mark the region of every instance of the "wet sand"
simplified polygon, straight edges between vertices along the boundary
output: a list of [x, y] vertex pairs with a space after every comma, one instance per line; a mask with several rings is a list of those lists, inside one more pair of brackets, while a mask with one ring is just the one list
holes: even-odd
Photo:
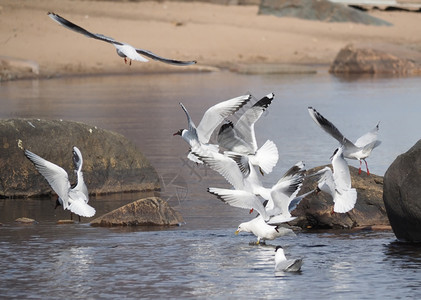
[[[394, 24], [394, 26], [370, 26], [347, 23], [331, 23], [262, 15], [258, 15], [258, 6], [229, 6], [191, 2], [132, 2], [49, 0], [20, 1], [5, 0], [0, 3], [0, 62], [0, 71], [7, 72], [7, 68], [44, 77], [77, 74], [106, 74], [216, 70], [213, 68], [225, 68], [238, 69], [238, 66], [254, 64], [283, 64], [328, 66], [341, 48], [350, 43], [382, 49], [421, 62], [421, 13], [373, 11], [368, 13]], [[198, 64], [193, 67], [177, 67], [154, 61], [146, 63], [134, 62], [130, 67], [117, 55], [112, 45], [83, 36], [58, 25], [46, 15], [50, 10], [95, 33], [100, 33], [140, 48], [147, 49], [159, 55], [180, 60], [197, 60]]]

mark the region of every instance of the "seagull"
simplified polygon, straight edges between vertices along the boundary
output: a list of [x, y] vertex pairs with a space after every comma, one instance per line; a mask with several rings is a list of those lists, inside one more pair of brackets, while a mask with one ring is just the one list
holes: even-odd
[[89, 200], [88, 190], [84, 182], [82, 170], [83, 160], [81, 152], [77, 147], [73, 147], [73, 161], [76, 168], [77, 180], [76, 185], [72, 187], [69, 181], [67, 172], [62, 168], [44, 159], [28, 150], [24, 152], [26, 156], [35, 166], [37, 170], [41, 173], [58, 196], [58, 201], [66, 211], [66, 209], [79, 216], [86, 217], [92, 217], [96, 212], [94, 208], [87, 204]]
[[293, 272], [297, 272], [301, 270], [301, 266], [303, 265], [303, 261], [300, 257], [300, 259], [287, 259], [285, 256], [282, 246], [277, 246], [275, 249], [275, 271]]
[[[213, 187], [208, 188], [208, 192], [215, 195], [221, 200], [234, 207], [256, 210], [267, 223], [271, 225], [277, 225], [294, 220], [296, 218], [291, 215], [290, 205], [293, 201], [302, 185], [304, 178], [304, 173], [305, 171], [303, 162], [299, 162], [291, 168], [285, 174], [273, 187], [269, 189], [261, 186], [257, 188], [252, 192], [246, 190], [213, 188]], [[265, 207], [259, 197], [260, 196], [268, 201]], [[297, 205], [295, 201], [293, 207]]]
[[270, 93], [258, 101], [243, 114], [236, 123], [235, 125], [231, 122], [224, 124], [220, 129], [217, 139], [219, 146], [226, 149], [231, 152], [248, 155], [250, 160], [253, 165], [259, 166], [260, 171], [263, 176], [263, 172], [267, 174], [270, 173], [277, 162], [279, 157], [277, 148], [273, 141], [267, 140], [263, 146], [259, 149], [257, 145], [254, 126], [256, 121], [261, 117], [263, 113], [271, 103], [274, 98], [274, 93]]
[[366, 160], [369, 156], [374, 148], [380, 145], [381, 142], [377, 140], [379, 128], [379, 121], [373, 129], [364, 135], [357, 139], [355, 143], [353, 143], [342, 135], [342, 134], [331, 122], [326, 119], [318, 112], [312, 107], [308, 107], [308, 111], [311, 117], [315, 122], [318, 125], [325, 131], [337, 140], [338, 140], [341, 145], [344, 145], [343, 155], [346, 158], [357, 160], [360, 162], [359, 173], [361, 175], [361, 169], [362, 161], [364, 161], [366, 165], [367, 174], [370, 174]]
[[260, 215], [247, 222], [244, 222], [239, 225], [235, 233], [237, 236], [241, 232], [248, 232], [254, 234], [257, 238], [257, 245], [261, 244], [265, 244], [265, 240], [273, 240], [276, 238], [287, 235], [296, 235], [292, 230], [288, 228], [282, 227], [278, 225], [275, 226], [267, 224], [263, 218]]
[[341, 213], [345, 213], [353, 209], [357, 200], [357, 192], [355, 188], [351, 188], [351, 178], [348, 166], [343, 155], [343, 147], [338, 147], [332, 156], [332, 161], [333, 173], [330, 167], [326, 167], [319, 171], [308, 176], [319, 175], [321, 176], [318, 183], [318, 189], [331, 195], [334, 203], [333, 212]]
[[131, 66], [131, 61], [134, 60], [142, 62], [147, 62], [148, 60], [141, 55], [143, 55], [155, 60], [165, 63], [180, 66], [184, 66], [196, 64], [196, 61], [180, 61], [161, 57], [147, 50], [135, 48], [127, 43], [119, 42], [110, 37], [105, 36], [101, 34], [94, 34], [56, 14], [52, 12], [48, 12], [48, 16], [53, 20], [59, 24], [69, 29], [84, 35], [88, 37], [110, 43], [115, 46], [118, 55], [124, 58], [125, 63], [127, 63], [127, 58], [129, 59], [129, 63]]
[[[241, 109], [244, 105], [250, 101], [252, 95], [243, 95], [219, 103], [209, 108], [204, 114], [197, 128], [185, 107], [182, 103], [179, 103], [186, 115], [188, 123], [188, 129], [181, 129], [172, 135], [180, 135], [189, 145], [191, 150], [207, 153], [208, 151], [213, 152], [218, 152], [218, 146], [213, 144], [209, 144], [209, 141], [213, 132], [224, 120], [224, 119]], [[202, 162], [198, 159], [190, 152], [188, 156], [189, 159], [197, 163], [201, 163]]]

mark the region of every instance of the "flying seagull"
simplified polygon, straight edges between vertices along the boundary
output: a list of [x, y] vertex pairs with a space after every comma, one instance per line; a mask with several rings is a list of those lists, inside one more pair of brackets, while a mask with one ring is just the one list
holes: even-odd
[[257, 245], [261, 244], [265, 244], [265, 240], [273, 240], [276, 238], [287, 235], [296, 235], [291, 229], [279, 226], [280, 225], [270, 225], [266, 223], [262, 216], [260, 215], [247, 222], [244, 222], [240, 224], [235, 232], [236, 235], [242, 232], [248, 232], [254, 234], [257, 238]]
[[264, 112], [271, 103], [274, 98], [274, 93], [270, 93], [255, 103], [253, 106], [246, 110], [236, 123], [228, 122], [221, 127], [217, 137], [219, 146], [220, 146], [228, 151], [248, 156], [252, 164], [258, 166], [261, 173], [265, 172], [266, 174], [270, 173], [277, 162], [279, 157], [277, 146], [271, 141], [268, 139], [262, 147], [258, 148], [254, 129], [256, 121], [261, 117]]
[[365, 159], [369, 156], [374, 148], [380, 145], [381, 142], [377, 140], [379, 127], [379, 123], [369, 132], [357, 139], [355, 143], [352, 142], [343, 136], [343, 135], [335, 126], [312, 107], [308, 107], [308, 111], [311, 117], [317, 125], [319, 125], [323, 130], [329, 134], [334, 138], [339, 141], [340, 144], [344, 145], [343, 154], [345, 158], [357, 160], [360, 161], [359, 174], [361, 174], [361, 165], [363, 160], [365, 162], [368, 176], [370, 174], [367, 163]]
[[59, 197], [58, 201], [63, 207], [63, 209], [68, 210], [77, 215], [84, 217], [92, 217], [95, 213], [95, 209], [88, 204], [89, 199], [87, 187], [84, 182], [82, 170], [83, 161], [81, 152], [77, 147], [73, 147], [73, 161], [76, 168], [77, 180], [76, 185], [72, 187], [69, 181], [67, 172], [62, 168], [44, 159], [28, 150], [24, 152], [27, 158], [34, 164], [36, 168], [44, 177], [54, 191]]
[[[187, 110], [183, 104], [179, 103], [186, 115], [188, 124], [188, 129], [181, 129], [172, 135], [180, 135], [189, 145], [191, 149], [200, 152], [209, 150], [213, 152], [218, 151], [218, 145], [208, 144], [212, 134], [217, 127], [228, 117], [243, 107], [251, 99], [251, 95], [243, 95], [219, 103], [209, 108], [204, 114], [198, 126], [196, 126]], [[193, 154], [189, 152], [188, 158], [197, 163], [202, 163], [199, 159], [195, 158]]]
[[357, 200], [357, 193], [356, 189], [351, 187], [351, 178], [348, 166], [343, 156], [343, 147], [341, 147], [336, 149], [332, 157], [333, 174], [330, 167], [326, 167], [319, 171], [308, 176], [319, 175], [321, 176], [318, 183], [318, 189], [323, 191], [331, 195], [334, 203], [333, 212], [341, 213], [345, 213], [353, 209]]
[[164, 58], [153, 53], [147, 50], [135, 48], [127, 43], [119, 42], [110, 37], [105, 36], [101, 34], [92, 33], [62, 17], [57, 14], [48, 11], [48, 16], [53, 20], [59, 24], [69, 29], [84, 35], [88, 37], [103, 41], [109, 43], [115, 46], [118, 55], [124, 58], [125, 63], [127, 63], [127, 58], [129, 59], [129, 63], [131, 66], [131, 61], [134, 60], [144, 62], [149, 61], [141, 55], [143, 55], [155, 60], [165, 63], [180, 66], [185, 66], [189, 65], [196, 64], [196, 61], [182, 61]]

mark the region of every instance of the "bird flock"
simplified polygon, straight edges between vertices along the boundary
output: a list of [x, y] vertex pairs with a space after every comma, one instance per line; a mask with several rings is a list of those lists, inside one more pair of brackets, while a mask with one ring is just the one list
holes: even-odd
[[[207, 191], [231, 206], [257, 212], [259, 214], [249, 221], [240, 224], [235, 233], [246, 232], [254, 234], [257, 238], [256, 245], [286, 235], [295, 235], [292, 230], [283, 225], [295, 219], [291, 213], [303, 199], [311, 193], [323, 191], [331, 195], [334, 205], [331, 213], [345, 213], [353, 209], [357, 200], [357, 190], [351, 186], [351, 178], [349, 168], [345, 158], [360, 160], [360, 175], [362, 160], [365, 164], [369, 175], [368, 165], [365, 159], [370, 155], [372, 150], [381, 143], [377, 140], [379, 125], [353, 143], [343, 136], [337, 128], [312, 107], [308, 107], [309, 114], [315, 123], [340, 143], [331, 156], [332, 168], [326, 167], [312, 174], [306, 174], [304, 162], [300, 161], [294, 165], [271, 187], [264, 187], [259, 176], [271, 173], [279, 158], [278, 148], [274, 142], [269, 139], [259, 148], [255, 133], [255, 124], [275, 98], [274, 93], [270, 93], [253, 104], [251, 100], [255, 98], [251, 95], [244, 95], [221, 102], [207, 109], [197, 127], [183, 103], [179, 103], [187, 118], [187, 129], [181, 129], [173, 135], [180, 135], [189, 146], [188, 159], [197, 164], [204, 164], [221, 175], [233, 187], [227, 188], [208, 187]], [[275, 257], [276, 271], [298, 271], [303, 263], [301, 259], [286, 259], [283, 249], [277, 246]], [[318, 176], [318, 183], [316, 188], [302, 195], [297, 196], [305, 179], [314, 176]], [[241, 114], [236, 122], [230, 120], [236, 114]], [[215, 143], [210, 143], [211, 137], [216, 134]]]
[[[204, 164], [221, 175], [233, 187], [228, 188], [209, 187], [206, 191], [231, 206], [257, 212], [258, 216], [239, 225], [235, 233], [246, 232], [254, 234], [257, 238], [256, 244], [264, 244], [266, 240], [273, 240], [284, 235], [295, 235], [293, 231], [284, 225], [296, 218], [290, 214], [304, 198], [310, 194], [322, 191], [331, 195], [334, 204], [331, 213], [345, 213], [353, 209], [357, 200], [357, 192], [351, 185], [351, 178], [346, 158], [360, 161], [359, 175], [364, 161], [368, 175], [369, 171], [366, 159], [380, 143], [377, 139], [379, 128], [379, 122], [371, 131], [357, 139], [355, 143], [345, 138], [335, 126], [312, 107], [308, 107], [309, 115], [319, 127], [340, 143], [331, 156], [332, 168], [326, 167], [312, 174], [307, 174], [303, 161], [296, 162], [272, 187], [266, 187], [262, 184], [261, 176], [272, 172], [279, 159], [278, 148], [272, 140], [268, 140], [262, 145], [258, 145], [255, 133], [255, 124], [274, 100], [274, 93], [270, 93], [257, 101], [249, 94], [239, 96], [219, 103], [206, 110], [197, 126], [192, 119], [186, 107], [179, 103], [187, 118], [187, 129], [181, 129], [173, 135], [180, 135], [189, 146], [188, 159], [197, 164]], [[95, 215], [95, 209], [88, 204], [89, 194], [83, 178], [82, 168], [83, 162], [82, 153], [76, 146], [72, 150], [76, 183], [71, 186], [67, 171], [26, 149], [24, 153], [58, 196], [56, 207], [61, 206], [66, 210], [81, 217], [91, 217]], [[118, 55], [123, 58], [125, 63], [131, 65], [132, 61], [147, 62], [149, 58], [164, 63], [180, 66], [196, 65], [196, 60], [184, 61], [165, 58], [146, 50], [137, 48], [101, 34], [95, 34], [50, 11], [47, 15], [54, 21], [66, 28], [90, 38], [110, 43], [115, 47]], [[275, 248], [275, 271], [299, 271], [303, 263], [302, 259], [287, 259], [281, 246]], [[316, 188], [302, 195], [298, 195], [305, 179], [317, 175], [318, 183]], [[232, 117], [237, 115], [241, 113], [236, 122], [232, 121]]]

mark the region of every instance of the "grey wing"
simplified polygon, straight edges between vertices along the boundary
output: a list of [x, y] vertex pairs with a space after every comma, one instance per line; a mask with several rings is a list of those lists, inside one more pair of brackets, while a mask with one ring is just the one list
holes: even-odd
[[373, 129], [356, 140], [355, 145], [355, 146], [360, 147], [365, 147], [365, 146], [374, 142], [377, 141], [379, 128], [379, 123], [377, 123], [377, 124]]
[[225, 119], [237, 111], [247, 103], [251, 99], [251, 95], [244, 95], [232, 99], [221, 102], [209, 108], [204, 114], [201, 121], [197, 127], [198, 135], [202, 143], [208, 143], [209, 140], [213, 132], [220, 123]]
[[188, 130], [191, 135], [192, 133], [193, 138], [199, 139], [198, 138], [196, 126], [190, 116], [187, 110], [181, 102], [179, 103], [186, 115], [188, 123]]
[[[236, 189], [244, 189], [244, 184], [243, 179], [244, 177], [237, 164], [233, 159], [220, 153], [206, 153], [192, 152], [196, 156], [208, 166], [213, 170], [217, 172], [221, 175]], [[200, 150], [199, 148], [195, 150]]]
[[291, 212], [296, 209], [296, 208], [301, 201], [307, 196], [311, 194], [317, 190], [315, 189], [312, 190], [299, 196], [293, 198], [288, 207], [288, 211]]
[[251, 193], [241, 190], [234, 190], [214, 188], [208, 188], [208, 192], [217, 196], [221, 201], [225, 202], [234, 207], [242, 208], [247, 209], [253, 209], [257, 211], [263, 218], [265, 221], [269, 220], [265, 209], [262, 203], [259, 198], [255, 195]]
[[140, 49], [136, 48], [138, 49], [135, 49], [138, 54], [144, 55], [154, 60], [156, 60], [165, 63], [174, 65], [183, 66], [192, 65], [198, 63], [195, 61], [181, 61], [172, 59], [168, 59], [157, 55], [148, 50]]
[[119, 45], [123, 45], [123, 43], [114, 40], [113, 38], [105, 36], [101, 34], [94, 34], [62, 17], [54, 13], [50, 12], [49, 11], [48, 15], [50, 18], [59, 24], [67, 28], [76, 32], [84, 35], [88, 37], [104, 41], [110, 43]]
[[231, 121], [221, 126], [217, 136], [217, 141], [219, 145], [226, 150], [243, 154], [252, 154], [255, 152], [253, 148], [241, 138], [237, 134]]
[[69, 181], [67, 172], [60, 167], [42, 158], [28, 150], [25, 150], [25, 154], [28, 159], [34, 164], [36, 168], [44, 177], [47, 181], [51, 187], [63, 201], [68, 201], [68, 193], [71, 186]]
[[239, 119], [236, 123], [234, 129], [238, 135], [240, 137], [252, 147], [254, 151], [252, 152], [256, 152], [258, 148], [256, 139], [255, 135], [254, 124], [261, 116], [266, 109], [271, 103], [274, 98], [274, 93], [271, 93], [262, 98], [246, 111]]
[[313, 108], [312, 107], [308, 107], [308, 111], [311, 117], [317, 125], [318, 125], [326, 132], [334, 138], [340, 143], [342, 144], [349, 143], [353, 145], [354, 144], [347, 139], [346, 139], [340, 131], [329, 121]]

